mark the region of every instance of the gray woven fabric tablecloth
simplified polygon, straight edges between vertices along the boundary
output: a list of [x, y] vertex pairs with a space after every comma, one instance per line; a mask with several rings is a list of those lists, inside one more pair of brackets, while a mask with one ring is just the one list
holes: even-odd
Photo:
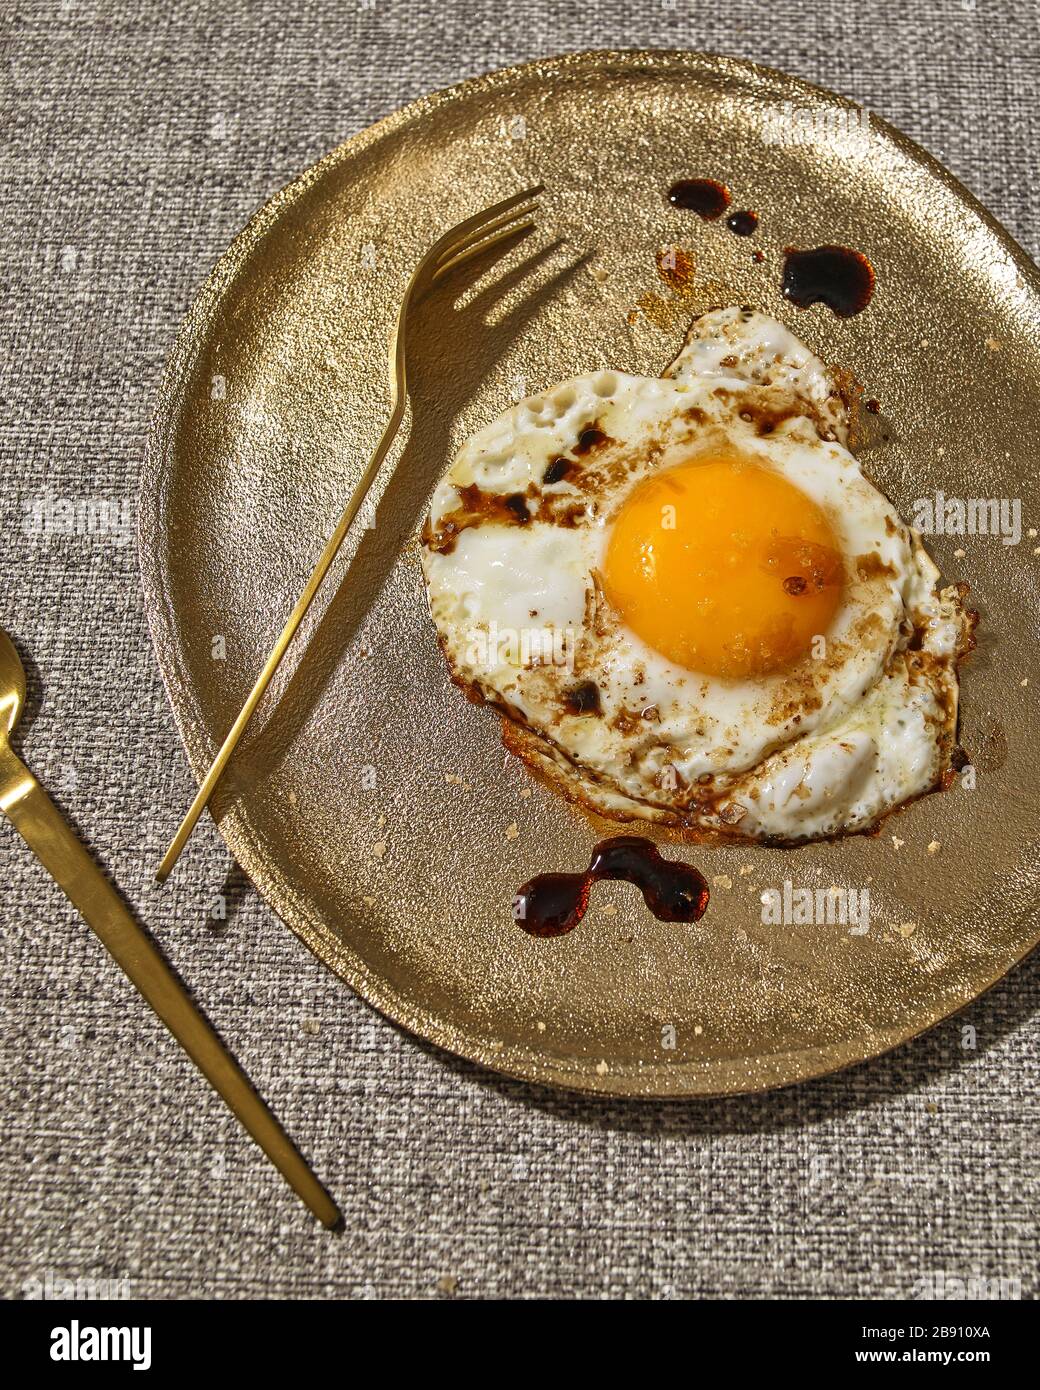
[[[386, 1024], [321, 967], [230, 867], [226, 847], [208, 824], [191, 848], [190, 870], [164, 891], [152, 885], [153, 866], [192, 789], [148, 640], [132, 539], [138, 477], [154, 390], [181, 317], [227, 241], [277, 188], [345, 138], [417, 95], [507, 63], [582, 47], [687, 47], [750, 57], [839, 90], [901, 127], [949, 166], [1035, 257], [1039, 245], [1040, 9], [997, 0], [921, 0], [917, 5], [791, 0], [564, 0], [379, 0], [115, 4], [110, 0], [9, 0], [4, 16], [0, 174], [3, 208], [1, 621], [32, 659], [27, 756], [122, 886], [344, 1208], [345, 1233], [321, 1233], [222, 1108], [6, 825], [0, 831], [3, 890], [0, 1053], [0, 1295], [21, 1298], [77, 1280], [111, 1280], [110, 1291], [142, 1297], [901, 1297], [974, 1275], [1018, 1280], [1024, 1296], [1036, 1296], [1039, 962], [1028, 962], [962, 1017], [878, 1062], [773, 1096], [694, 1105], [612, 1103], [535, 1091], [442, 1056]], [[106, 498], [125, 506], [126, 542], [26, 535], [25, 513], [37, 497]], [[207, 904], [230, 883], [228, 920], [214, 924]]]

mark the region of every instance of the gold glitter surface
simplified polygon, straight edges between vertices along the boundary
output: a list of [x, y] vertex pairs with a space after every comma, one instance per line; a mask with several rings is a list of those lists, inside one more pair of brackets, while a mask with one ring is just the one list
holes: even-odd
[[[463, 439], [521, 395], [603, 366], [656, 375], [677, 352], [688, 317], [715, 304], [752, 303], [782, 318], [823, 358], [849, 366], [880, 405], [862, 461], [908, 520], [919, 496], [1022, 498], [1022, 528], [1036, 524], [1040, 274], [1005, 234], [944, 169], [875, 117], [866, 131], [841, 99], [780, 74], [725, 58], [658, 52], [577, 54], [493, 74], [421, 100], [351, 140], [274, 197], [227, 251], [187, 319], [167, 372], [151, 441], [142, 497], [142, 564], [157, 653], [193, 771], [200, 776], [241, 704], [382, 428], [387, 411], [386, 340], [407, 275], [428, 244], [455, 220], [538, 180], [548, 185], [538, 232], [427, 303], [418, 316], [411, 424], [354, 536], [235, 762], [216, 808], [227, 843], [266, 899], [326, 963], [390, 1018], [453, 1052], [533, 1081], [627, 1095], [726, 1094], [790, 1083], [880, 1053], [969, 1002], [1035, 944], [1038, 869], [1036, 655], [1040, 618], [1034, 546], [982, 535], [931, 537], [929, 547], [949, 580], [966, 579], [983, 614], [980, 648], [963, 669], [962, 742], [978, 755], [977, 785], [922, 799], [888, 822], [882, 834], [791, 850], [685, 848], [650, 830], [667, 855], [690, 858], [714, 885], [706, 916], [694, 926], [657, 923], [628, 884], [598, 885], [586, 921], [566, 939], [532, 940], [511, 920], [514, 890], [539, 871], [583, 868], [592, 844], [617, 827], [593, 822], [532, 781], [501, 749], [497, 720], [452, 688], [427, 615], [414, 538], [434, 483]], [[792, 308], [779, 295], [784, 247], [842, 243], [867, 253], [878, 274], [873, 303], [854, 319]], [[761, 893], [788, 880], [796, 887], [870, 889], [871, 929], [763, 924]], [[748, 239], [668, 205], [667, 187], [680, 176], [720, 178], [762, 221]], [[679, 244], [696, 267], [673, 312], [657, 253]]]

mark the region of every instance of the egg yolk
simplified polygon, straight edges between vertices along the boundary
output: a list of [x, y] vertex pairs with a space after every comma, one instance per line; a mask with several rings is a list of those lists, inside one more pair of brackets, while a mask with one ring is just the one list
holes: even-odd
[[807, 495], [776, 472], [741, 457], [706, 455], [669, 468], [639, 483], [619, 510], [608, 539], [602, 576], [606, 599], [630, 629], [669, 660], [692, 671], [725, 678], [749, 678], [782, 670], [813, 650], [814, 639], [826, 633], [841, 600], [845, 572], [837, 539], [824, 513]]

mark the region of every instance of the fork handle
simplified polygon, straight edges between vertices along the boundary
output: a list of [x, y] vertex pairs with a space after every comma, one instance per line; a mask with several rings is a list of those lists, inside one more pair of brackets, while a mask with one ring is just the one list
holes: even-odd
[[[397, 432], [404, 410], [404, 393], [395, 389], [391, 418], [362, 476], [351, 495], [336, 527], [320, 556], [304, 588], [251, 691], [206, 774], [190, 807], [171, 842], [155, 876], [161, 882], [165, 881], [180, 855], [202, 812], [210, 800], [246, 728], [341, 547], [349, 528], [372, 484]], [[396, 354], [396, 340], [391, 346], [391, 360]]]
[[40, 862], [91, 927], [111, 955], [263, 1151], [318, 1219], [331, 1228], [342, 1220], [338, 1209], [222, 1041], [195, 1005], [148, 933], [135, 919], [38, 781], [5, 743], [0, 749], [0, 806]]

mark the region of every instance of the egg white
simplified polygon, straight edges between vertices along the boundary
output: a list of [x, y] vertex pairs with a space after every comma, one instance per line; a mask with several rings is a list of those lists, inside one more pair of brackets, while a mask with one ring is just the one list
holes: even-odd
[[[455, 679], [507, 715], [506, 742], [566, 793], [609, 815], [665, 821], [720, 835], [792, 841], [866, 828], [886, 811], [935, 784], [950, 760], [956, 725], [956, 664], [970, 630], [958, 592], [937, 593], [938, 574], [923, 548], [841, 442], [848, 434], [848, 413], [832, 374], [783, 326], [750, 311], [726, 310], [704, 316], [664, 380], [607, 371], [577, 378], [517, 404], [466, 442], [434, 494], [424, 536], [423, 562], [431, 613]], [[847, 567], [842, 604], [826, 638], [824, 659], [812, 654], [783, 672], [748, 680], [726, 680], [682, 669], [640, 640], [608, 607], [599, 578], [613, 518], [638, 482], [702, 450], [729, 448], [782, 475], [822, 509], [836, 536]], [[594, 710], [574, 699], [594, 687]], [[509, 634], [537, 635], [533, 650]]]
[[693, 320], [681, 352], [665, 370], [662, 376], [686, 382], [707, 377], [736, 376], [755, 384], [779, 386], [796, 396], [817, 424], [821, 436], [847, 445], [850, 425], [848, 391], [837, 371], [824, 365], [784, 324], [748, 306], [713, 309]]

